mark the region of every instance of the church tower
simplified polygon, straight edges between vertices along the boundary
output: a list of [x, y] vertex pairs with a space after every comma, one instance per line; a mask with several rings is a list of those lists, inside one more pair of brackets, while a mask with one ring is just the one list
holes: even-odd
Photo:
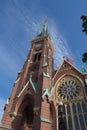
[[50, 103], [48, 99], [48, 91], [50, 91], [52, 84], [53, 64], [53, 52], [54, 50], [48, 32], [47, 24], [45, 23], [43, 26], [42, 31], [37, 36], [31, 43], [31, 49], [28, 56], [26, 61], [21, 72], [19, 73], [18, 74], [17, 78], [14, 84], [13, 90], [8, 102], [5, 107], [4, 110], [4, 114], [2, 120], [2, 126], [0, 126], [0, 130], [6, 129], [9, 130], [13, 130], [11, 129], [18, 130], [50, 130], [52, 126], [51, 119], [51, 107]]
[[70, 58], [65, 58], [62, 63], [58, 70], [54, 70], [54, 64], [53, 55], [54, 49], [52, 45], [50, 37], [48, 33], [48, 30], [47, 25], [45, 22], [41, 31], [33, 41], [32, 39], [31, 45], [31, 49], [28, 55], [26, 62], [25, 62], [22, 70], [18, 75], [13, 87], [12, 93], [9, 99], [4, 108], [4, 112], [2, 120], [2, 124], [0, 124], [0, 130], [87, 130], [87, 73], [86, 69], [82, 66], [82, 72], [81, 72], [75, 67]]

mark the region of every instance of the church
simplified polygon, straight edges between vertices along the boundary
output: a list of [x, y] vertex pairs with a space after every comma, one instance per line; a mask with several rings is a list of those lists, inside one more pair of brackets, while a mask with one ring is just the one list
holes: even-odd
[[4, 108], [4, 112], [0, 126], [0, 130], [87, 130], [87, 74], [84, 70], [81, 72], [77, 69], [71, 61], [65, 58], [58, 69], [59, 70], [54, 70], [54, 57], [53, 59], [54, 48], [52, 44], [50, 36], [48, 32], [47, 24], [45, 23], [41, 31], [31, 42], [31, 49], [27, 57], [21, 72], [18, 73], [17, 78], [14, 84], [12, 92], [9, 99]]

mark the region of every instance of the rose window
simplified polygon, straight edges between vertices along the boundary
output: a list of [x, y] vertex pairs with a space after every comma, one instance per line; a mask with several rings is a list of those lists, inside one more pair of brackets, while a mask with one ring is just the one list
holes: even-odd
[[80, 85], [75, 81], [71, 80], [66, 80], [68, 81], [63, 81], [60, 85], [58, 91], [58, 96], [63, 99], [68, 100], [68, 99], [72, 99], [79, 96], [81, 89]]

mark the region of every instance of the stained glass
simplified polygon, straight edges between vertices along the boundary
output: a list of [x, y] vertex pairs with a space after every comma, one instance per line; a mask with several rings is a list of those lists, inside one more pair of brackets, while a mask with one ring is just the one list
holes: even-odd
[[58, 90], [58, 94], [60, 97], [61, 98], [67, 100], [73, 99], [79, 95], [81, 89], [77, 82], [70, 80], [66, 80], [68, 81], [65, 81], [61, 84], [60, 85]]
[[73, 130], [72, 124], [72, 120], [70, 115], [68, 118], [68, 126], [69, 130]]
[[83, 112], [87, 112], [86, 104], [83, 102], [82, 101], [82, 106]]
[[84, 114], [84, 115], [86, 126], [87, 128], [87, 114]]
[[81, 111], [81, 107], [80, 103], [77, 103], [78, 113], [79, 113], [83, 112]]
[[68, 104], [67, 106], [67, 114], [71, 114], [70, 110], [70, 106]]
[[82, 115], [79, 116], [80, 122], [80, 124], [81, 130], [86, 130], [85, 127], [83, 117]]
[[73, 114], [76, 114], [76, 107], [74, 103], [72, 104]]
[[74, 116], [74, 120], [75, 126], [75, 130], [80, 130], [78, 121], [78, 117], [76, 116]]

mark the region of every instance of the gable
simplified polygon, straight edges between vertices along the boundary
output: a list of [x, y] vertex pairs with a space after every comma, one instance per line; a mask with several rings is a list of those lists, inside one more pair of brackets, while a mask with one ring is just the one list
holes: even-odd
[[62, 64], [58, 70], [56, 72], [53, 78], [55, 84], [56, 82], [61, 76], [69, 74], [67, 75], [74, 75], [79, 77], [83, 79], [83, 75], [82, 74], [75, 66], [68, 62], [69, 61], [64, 60]]

